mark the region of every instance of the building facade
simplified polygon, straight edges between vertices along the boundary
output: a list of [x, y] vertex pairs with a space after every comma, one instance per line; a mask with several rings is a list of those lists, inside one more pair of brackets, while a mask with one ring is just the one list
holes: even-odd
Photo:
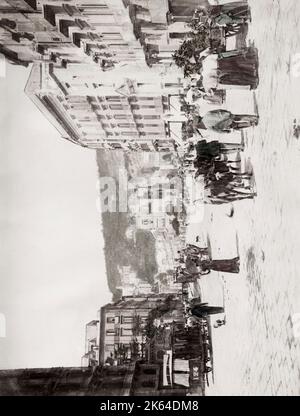
[[196, 7], [209, 4], [206, 0], [100, 0], [0, 0], [0, 43], [2, 48], [1, 52], [7, 56], [12, 62], [24, 65], [37, 60], [50, 60], [65, 66], [70, 62], [94, 62], [103, 71], [110, 71], [122, 65], [130, 63], [161, 67], [172, 64], [172, 55], [190, 30], [186, 24], [191, 18]]
[[99, 327], [100, 323], [99, 319], [93, 320], [86, 324], [85, 341], [85, 353], [82, 359], [82, 367], [93, 367], [99, 365], [99, 337], [100, 331]]
[[159, 325], [147, 345], [148, 362], [154, 364], [160, 365], [162, 378], [161, 383], [164, 388], [172, 388], [185, 387], [191, 391], [196, 391], [199, 395], [204, 394], [205, 388], [205, 375], [210, 365], [208, 362], [212, 362], [212, 356], [209, 344], [206, 335], [209, 323], [205, 320], [190, 328], [186, 328], [184, 314], [181, 306], [179, 303], [176, 310], [170, 311], [161, 316], [159, 320]]
[[173, 106], [174, 97], [178, 97], [183, 91], [182, 79], [175, 74], [164, 80], [156, 73], [139, 71], [134, 78], [126, 77], [126, 71], [115, 71], [114, 76], [102, 74], [92, 65], [69, 65], [68, 70], [56, 67], [55, 64], [41, 62], [33, 64], [25, 91], [45, 115], [60, 132], [63, 137], [79, 145], [90, 148], [118, 149], [152, 151], [151, 150], [173, 151], [176, 143], [181, 144], [180, 134], [175, 134], [176, 129], [180, 129], [185, 118], [178, 107]]
[[[182, 72], [175, 66], [171, 64], [173, 53], [178, 47], [189, 30], [185, 23], [186, 17], [190, 18], [195, 7], [195, 0], [186, 1], [183, 8], [174, 1], [149, 0], [104, 0], [100, 2], [95, 0], [0, 0], [0, 52], [12, 63], [26, 66], [34, 62], [26, 87], [26, 93], [59, 131], [62, 137], [82, 146], [95, 149], [100, 148], [151, 151], [171, 151], [182, 143], [183, 125], [186, 120], [180, 98], [184, 96], [185, 92]], [[154, 64], [150, 62], [154, 55], [159, 57], [154, 59]], [[158, 48], [158, 53], [152, 52]]]
[[102, 71], [112, 70], [121, 63], [140, 62], [146, 66], [143, 50], [138, 40], [134, 36], [127, 9], [121, 0], [95, 1], [91, 0], [0, 0], [0, 39], [1, 51], [11, 62], [24, 65], [39, 60], [47, 60], [66, 67], [68, 63], [76, 62], [80, 63], [84, 62], [93, 63]]
[[136, 271], [133, 270], [131, 266], [124, 266], [118, 267], [121, 280], [121, 284], [117, 287], [121, 292], [123, 297], [130, 296], [148, 295], [153, 293], [152, 285], [138, 278]]
[[200, 6], [209, 6], [208, 0], [126, 0], [127, 2], [132, 23], [133, 23], [134, 31], [143, 46], [147, 63], [151, 67], [159, 66], [163, 67], [173, 65], [172, 55], [179, 47], [182, 42], [188, 35], [190, 29], [187, 24], [191, 19], [196, 8]]
[[79, 63], [84, 62], [93, 62], [91, 58], [85, 54], [73, 43], [71, 38], [67, 37], [46, 19], [44, 15], [41, 3], [34, 0], [0, 0], [0, 51], [7, 59], [11, 63], [26, 66], [30, 63], [38, 61], [45, 61], [52, 62], [56, 65], [66, 67], [67, 63], [71, 62], [75, 62]]
[[49, 1], [45, 0], [41, 2], [42, 12], [46, 20], [75, 45], [85, 54], [91, 57], [92, 61], [96, 63], [103, 71], [111, 70], [120, 64], [132, 62], [145, 61], [143, 52], [139, 43], [133, 34], [131, 22], [125, 6], [122, 0], [115, 0], [97, 1], [93, 0], [67, 1]]
[[138, 357], [142, 359], [145, 355], [145, 343], [146, 339], [145, 332], [145, 328], [150, 311], [156, 306], [160, 299], [154, 295], [142, 296], [131, 296], [123, 297], [120, 301], [102, 306], [100, 314], [100, 334], [99, 361], [101, 364], [113, 360], [119, 362], [126, 362]]
[[175, 216], [182, 212], [182, 182], [180, 177], [176, 177], [171, 180], [166, 176], [161, 176], [161, 170], [157, 175], [153, 175], [150, 181], [145, 182], [145, 185], [141, 184], [137, 190], [136, 194], [137, 204], [137, 212], [135, 216], [136, 221], [136, 225], [138, 228], [154, 232], [155, 236], [160, 233], [168, 232], [171, 238], [175, 236], [175, 231], [172, 225]]
[[0, 370], [0, 395], [3, 396], [145, 396], [150, 395], [157, 396], [180, 395], [185, 395], [187, 391], [185, 388], [164, 388], [160, 382], [160, 365], [137, 362], [124, 365], [112, 366], [81, 367], [22, 369], [14, 370]]

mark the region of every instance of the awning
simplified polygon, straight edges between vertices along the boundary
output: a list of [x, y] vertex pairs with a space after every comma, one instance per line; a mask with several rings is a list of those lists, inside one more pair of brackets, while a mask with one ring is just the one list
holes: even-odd
[[172, 351], [170, 350], [165, 353], [163, 357], [163, 386], [172, 386]]
[[174, 362], [174, 372], [185, 372], [189, 373], [190, 370], [189, 365], [189, 360], [181, 359], [175, 359]]
[[187, 373], [175, 373], [174, 376], [174, 383], [185, 387], [189, 387], [190, 386], [189, 379], [189, 374]]

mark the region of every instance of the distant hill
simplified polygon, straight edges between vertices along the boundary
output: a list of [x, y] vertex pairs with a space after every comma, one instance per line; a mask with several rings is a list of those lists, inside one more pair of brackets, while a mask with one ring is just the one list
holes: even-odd
[[[139, 278], [152, 284], [154, 281], [154, 277], [158, 270], [155, 254], [155, 241], [151, 233], [143, 230], [137, 230], [135, 240], [126, 238], [126, 230], [130, 224], [130, 217], [128, 213], [120, 213], [102, 212], [102, 219], [103, 233], [105, 245], [105, 255], [108, 285], [116, 300], [120, 297], [120, 292], [117, 288], [120, 283], [120, 278], [118, 266], [126, 266], [130, 265], [136, 271]], [[126, 155], [121, 151], [111, 151], [97, 150], [97, 160], [99, 176], [101, 186], [101, 177], [111, 177], [115, 179], [117, 186], [117, 200], [118, 202], [119, 168], [128, 170], [128, 159], [130, 155]], [[138, 161], [140, 157], [134, 154], [134, 157], [137, 162], [142, 164], [142, 160]]]

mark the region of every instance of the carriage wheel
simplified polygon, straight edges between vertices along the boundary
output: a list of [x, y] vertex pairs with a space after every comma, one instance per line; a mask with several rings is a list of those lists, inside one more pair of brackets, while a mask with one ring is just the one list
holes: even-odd
[[189, 251], [190, 254], [199, 255], [201, 252], [198, 247], [192, 246], [190, 246], [188, 247]]

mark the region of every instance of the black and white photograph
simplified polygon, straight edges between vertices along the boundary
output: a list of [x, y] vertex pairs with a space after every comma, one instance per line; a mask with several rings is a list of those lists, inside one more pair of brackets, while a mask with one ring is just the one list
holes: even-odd
[[300, 0], [0, 0], [0, 236], [0, 396], [93, 396], [111, 399], [99, 410], [118, 410], [112, 397], [127, 396], [154, 397], [221, 396], [300, 396], [300, 171]]

